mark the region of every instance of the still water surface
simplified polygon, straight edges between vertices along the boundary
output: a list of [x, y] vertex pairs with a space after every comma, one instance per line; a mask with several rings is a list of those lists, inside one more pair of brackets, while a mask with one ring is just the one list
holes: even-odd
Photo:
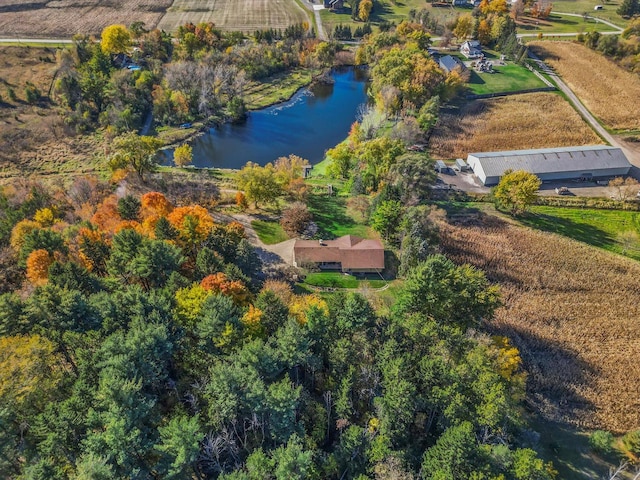
[[[336, 83], [318, 85], [298, 92], [287, 102], [249, 113], [247, 121], [240, 125], [226, 124], [209, 130], [206, 134], [196, 138], [192, 143], [193, 151], [193, 165], [197, 167], [240, 168], [250, 161], [263, 165], [280, 157], [295, 154], [307, 159], [313, 164], [323, 160], [325, 150], [333, 147], [344, 139], [356, 118], [359, 106], [366, 103], [366, 70], [351, 67], [336, 70], [331, 74]], [[160, 160], [162, 164], [172, 164], [172, 151], [164, 151]]]

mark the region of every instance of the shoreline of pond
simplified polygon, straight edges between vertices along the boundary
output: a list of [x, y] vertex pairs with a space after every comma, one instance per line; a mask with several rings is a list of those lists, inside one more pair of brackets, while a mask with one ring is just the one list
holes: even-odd
[[[267, 112], [279, 111], [278, 106], [282, 106], [285, 110], [291, 107], [300, 108], [295, 106], [299, 101], [306, 118], [308, 114], [305, 109], [314, 110], [313, 102], [323, 103], [330, 102], [333, 95], [344, 96], [344, 87], [353, 89], [356, 85], [357, 94], [350, 93], [349, 96], [358, 99], [355, 107], [351, 101], [351, 110], [348, 116], [353, 117], [346, 122], [350, 124], [357, 118], [357, 108], [368, 101], [366, 90], [367, 77], [366, 66], [346, 65], [341, 65], [328, 68], [313, 76], [311, 81], [299, 87], [287, 98], [269, 105], [247, 112], [247, 118], [244, 122], [237, 124], [229, 122], [210, 122], [197, 124], [197, 130], [177, 139], [166, 145], [159, 150], [161, 157], [158, 165], [165, 169], [180, 168], [193, 171], [204, 170], [218, 170], [239, 171], [246, 162], [231, 167], [228, 163], [234, 163], [234, 154], [220, 154], [225, 161], [219, 165], [197, 165], [197, 140], [206, 135], [210, 135], [228, 140], [225, 136], [233, 136], [233, 133], [239, 130], [247, 136], [247, 129], [253, 138], [249, 141], [243, 138], [243, 143], [236, 145], [235, 158], [237, 158], [237, 151], [243, 151], [245, 144], [249, 150], [258, 144], [262, 147], [267, 144], [271, 145], [273, 137], [269, 137], [266, 141], [261, 142], [253, 137], [255, 133], [251, 129], [258, 130], [258, 134], [264, 134], [260, 129], [262, 125], [246, 125], [253, 119], [252, 115]], [[191, 143], [194, 148], [194, 163], [186, 167], [176, 167], [172, 161], [172, 151], [178, 146], [187, 142]], [[316, 164], [323, 160], [316, 152], [333, 147], [346, 137], [348, 130], [344, 128], [344, 136], [340, 133], [340, 138], [332, 138], [330, 145], [326, 144], [320, 149], [314, 149], [314, 153], [307, 155], [300, 155], [305, 158], [309, 158], [312, 164]], [[247, 161], [255, 161], [259, 164], [265, 164], [279, 157], [297, 153], [291, 151], [286, 154], [282, 153], [275, 155], [268, 160], [263, 159], [254, 159], [251, 155], [256, 153], [247, 153]], [[298, 123], [288, 126], [297, 131], [299, 126], [306, 126], [299, 118]], [[325, 88], [329, 90], [328, 94], [322, 94], [313, 88]], [[201, 151], [200, 158], [211, 158], [215, 164], [215, 156], [204, 155]], [[346, 117], [338, 110], [336, 118], [341, 118], [343, 124]], [[328, 121], [331, 117], [323, 117], [320, 119], [316, 118], [316, 123]], [[264, 117], [253, 121], [257, 123], [263, 122], [262, 129], [264, 129]], [[325, 140], [320, 133], [317, 141], [321, 143]], [[292, 150], [297, 147], [292, 143]], [[305, 141], [307, 149], [311, 148]], [[339, 101], [338, 105], [342, 106], [338, 99], [333, 102]], [[331, 135], [336, 136], [335, 130]], [[298, 134], [301, 138], [304, 133]], [[327, 107], [333, 109], [337, 106]], [[217, 141], [214, 146], [218, 147]], [[307, 95], [310, 100], [306, 100]], [[305, 92], [309, 92], [308, 96]], [[309, 124], [313, 124], [310, 120]]]
[[[213, 122], [205, 121], [192, 123], [197, 126], [196, 132], [190, 132], [183, 136], [178, 136], [172, 140], [172, 143], [164, 145], [159, 151], [171, 150], [187, 142], [191, 142], [199, 137], [207, 134], [210, 128], [218, 128], [226, 124], [233, 123], [228, 120], [221, 122]], [[331, 76], [331, 72], [338, 67], [334, 66], [325, 68], [319, 73], [311, 77], [311, 81], [307, 83], [302, 84], [287, 97], [280, 99], [276, 102], [253, 109], [247, 109], [246, 115], [243, 121], [245, 123], [248, 115], [253, 112], [257, 112], [280, 105], [284, 104], [292, 100], [294, 96], [298, 94], [301, 90], [313, 88], [316, 84], [324, 83], [318, 80], [323, 77]], [[217, 167], [201, 167], [189, 166], [189, 168], [201, 169], [208, 168], [219, 168]], [[173, 127], [172, 130], [177, 133], [181, 130], [179, 127]], [[220, 169], [223, 170], [240, 170], [238, 169]], [[175, 168], [175, 165], [166, 167]]]

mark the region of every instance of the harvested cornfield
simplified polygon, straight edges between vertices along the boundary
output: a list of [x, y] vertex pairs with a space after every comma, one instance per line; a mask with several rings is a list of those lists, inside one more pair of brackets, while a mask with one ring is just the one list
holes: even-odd
[[611, 60], [581, 44], [569, 42], [533, 42], [528, 44], [533, 50], [541, 58], [558, 73], [591, 112], [607, 127], [618, 130], [640, 130], [640, 109], [637, 102], [640, 97], [640, 76], [626, 71]]
[[443, 228], [443, 248], [456, 261], [469, 263], [483, 269], [491, 280], [500, 283], [504, 305], [487, 327], [495, 333], [507, 335], [521, 351], [524, 364], [528, 372], [527, 399], [545, 418], [587, 428], [601, 428], [620, 432], [640, 427], [640, 398], [637, 393], [640, 382], [640, 343], [638, 339], [640, 308], [637, 299], [640, 294], [640, 263], [554, 234], [544, 233], [515, 225], [492, 216], [482, 217], [472, 225], [462, 226], [448, 225]]
[[270, 28], [283, 29], [290, 25], [309, 21], [305, 11], [299, 6], [295, 0], [176, 0], [160, 22], [159, 28], [168, 31], [174, 31], [177, 27], [186, 23], [212, 22], [219, 28], [223, 30], [235, 30], [251, 33], [256, 30]]
[[535, 148], [544, 148], [601, 144], [601, 140], [570, 105], [555, 93], [533, 93], [496, 98], [472, 101], [458, 107], [450, 107], [443, 111], [430, 139], [430, 146], [433, 157], [439, 159], [466, 158], [468, 153], [475, 152], [513, 150]]
[[3, 37], [16, 37], [25, 36], [29, 38], [61, 38], [70, 37], [77, 33], [98, 35], [104, 27], [113, 24], [122, 24], [129, 25], [135, 21], [142, 21], [147, 28], [155, 28], [167, 9], [171, 6], [172, 0], [59, 0], [34, 2], [30, 0], [4, 0], [0, 9], [0, 31]]

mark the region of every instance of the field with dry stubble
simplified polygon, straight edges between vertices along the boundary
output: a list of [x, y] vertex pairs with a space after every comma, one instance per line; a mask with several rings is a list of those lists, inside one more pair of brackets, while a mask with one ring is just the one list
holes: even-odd
[[[55, 49], [50, 48], [0, 47], [0, 184], [12, 178], [34, 175], [58, 178], [62, 175], [87, 173], [106, 170], [100, 159], [104, 149], [95, 136], [74, 136], [73, 132], [68, 128], [47, 95], [54, 75], [56, 62]], [[31, 106], [26, 102], [25, 89], [27, 82], [31, 82], [43, 95], [42, 100]], [[11, 90], [15, 94], [15, 99], [10, 98]]]
[[640, 109], [637, 102], [640, 97], [640, 76], [626, 71], [615, 63], [602, 55], [580, 44], [572, 42], [531, 42], [526, 45], [531, 47], [535, 53], [557, 72], [584, 104], [606, 127], [618, 130], [640, 130]]
[[309, 21], [305, 11], [293, 0], [175, 0], [160, 22], [158, 28], [168, 31], [173, 31], [179, 26], [187, 22], [197, 23], [202, 22], [212, 22], [219, 28], [223, 30], [235, 30], [252, 33], [256, 30], [268, 28], [283, 29], [290, 25]]
[[148, 29], [155, 28], [166, 10], [172, 5], [172, 0], [58, 0], [34, 2], [30, 0], [3, 0], [0, 5], [0, 31], [3, 37], [25, 36], [29, 38], [63, 38], [70, 37], [78, 33], [99, 35], [103, 28], [112, 24], [122, 24], [129, 25], [135, 21], [142, 21]]
[[491, 331], [509, 336], [520, 350], [529, 375], [527, 385], [527, 399], [545, 418], [589, 429], [601, 428], [621, 432], [640, 427], [640, 398], [637, 393], [640, 382], [640, 343], [638, 339], [640, 308], [637, 299], [640, 294], [640, 263], [555, 235], [517, 226], [493, 216], [479, 216], [480, 220], [468, 226], [449, 225], [444, 227], [443, 248], [456, 261], [469, 263], [483, 269], [491, 280], [500, 283], [504, 304], [488, 327]]
[[458, 107], [451, 107], [442, 111], [438, 122], [430, 139], [431, 156], [438, 159], [466, 158], [468, 153], [475, 152], [511, 150], [600, 144], [603, 142], [563, 98], [553, 93], [533, 93], [497, 98], [472, 101]]

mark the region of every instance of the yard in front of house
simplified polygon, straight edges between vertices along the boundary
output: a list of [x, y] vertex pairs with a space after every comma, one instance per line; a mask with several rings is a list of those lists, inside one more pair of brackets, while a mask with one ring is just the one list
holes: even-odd
[[509, 62], [505, 65], [498, 65], [494, 62], [493, 69], [494, 73], [478, 72], [470, 67], [470, 78], [467, 84], [472, 94], [480, 95], [504, 92], [511, 92], [546, 87], [545, 83], [532, 72], [523, 66]]

